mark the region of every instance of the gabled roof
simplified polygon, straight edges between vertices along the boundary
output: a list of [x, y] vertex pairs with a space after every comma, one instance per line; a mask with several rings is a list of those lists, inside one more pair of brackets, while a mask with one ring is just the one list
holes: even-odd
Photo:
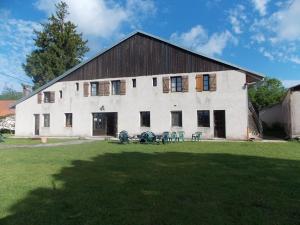
[[108, 48], [101, 51], [89, 59], [80, 63], [72, 68], [63, 73], [63, 74], [44, 85], [34, 91], [29, 95], [17, 101], [14, 105], [14, 106], [22, 102], [36, 94], [52, 85], [60, 80], [64, 78], [79, 68], [88, 63], [97, 57], [105, 53], [126, 40], [137, 34], [141, 34], [171, 45], [183, 50], [187, 51], [191, 53], [208, 59], [217, 62], [231, 67], [237, 70], [240, 70], [255, 78], [257, 80], [262, 80], [264, 76], [264, 75], [241, 67], [213, 57], [208, 56], [204, 54], [196, 52], [178, 45], [169, 41], [165, 40], [161, 38], [147, 33], [142, 31], [135, 31], [120, 41]]
[[299, 91], [300, 89], [300, 84], [293, 86], [289, 88], [289, 90], [294, 91]]
[[6, 116], [13, 115], [15, 114], [15, 110], [10, 108], [15, 104], [16, 101], [14, 100], [0, 100], [0, 117], [4, 117]]

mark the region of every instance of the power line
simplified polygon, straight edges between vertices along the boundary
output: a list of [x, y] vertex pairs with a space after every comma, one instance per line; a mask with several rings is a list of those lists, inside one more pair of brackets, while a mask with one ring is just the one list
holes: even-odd
[[20, 78], [18, 78], [8, 74], [1, 72], [0, 75], [4, 76], [5, 77], [9, 77], [15, 79], [24, 83], [25, 84], [32, 85], [32, 83], [28, 83], [30, 82]]

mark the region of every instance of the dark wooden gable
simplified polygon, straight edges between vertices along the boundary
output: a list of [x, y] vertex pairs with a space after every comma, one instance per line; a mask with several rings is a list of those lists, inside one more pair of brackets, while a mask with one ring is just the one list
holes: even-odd
[[137, 33], [102, 54], [93, 59], [68, 75], [61, 80], [62, 81], [89, 80], [107, 78], [111, 78], [135, 76], [166, 74], [182, 73], [219, 71], [237, 69], [232, 66], [225, 64], [203, 56], [198, 55], [160, 40], [142, 33]]

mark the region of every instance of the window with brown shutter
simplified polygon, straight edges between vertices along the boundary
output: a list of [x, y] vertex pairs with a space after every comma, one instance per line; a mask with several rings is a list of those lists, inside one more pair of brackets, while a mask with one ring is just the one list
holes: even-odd
[[42, 103], [42, 93], [38, 93], [37, 98], [37, 103], [40, 104]]
[[169, 93], [169, 88], [170, 90], [169, 85], [170, 87], [169, 83], [170, 79], [169, 77], [164, 77], [162, 78], [163, 84], [163, 93]]
[[105, 81], [100, 81], [99, 84], [99, 94], [100, 96], [104, 96], [105, 91], [104, 87], [105, 89]]
[[54, 103], [55, 101], [55, 92], [50, 92], [50, 103]]
[[196, 74], [196, 91], [198, 92], [202, 92], [203, 90], [203, 75], [202, 74], [198, 74], [197, 76]]
[[85, 82], [83, 85], [84, 93], [84, 97], [88, 97], [89, 95], [89, 83]]
[[110, 82], [109, 81], [105, 81], [104, 84], [104, 96], [109, 96], [110, 94]]
[[126, 80], [121, 80], [120, 83], [120, 95], [126, 95]]
[[182, 76], [182, 92], [188, 92], [189, 89], [188, 76]]
[[209, 79], [210, 87], [210, 91], [216, 91], [216, 74], [210, 74]]

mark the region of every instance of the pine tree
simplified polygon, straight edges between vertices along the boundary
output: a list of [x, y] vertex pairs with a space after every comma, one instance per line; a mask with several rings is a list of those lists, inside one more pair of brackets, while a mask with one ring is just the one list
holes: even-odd
[[66, 17], [69, 14], [67, 9], [68, 7], [65, 2], [56, 3], [56, 12], [49, 17], [47, 23], [42, 24], [42, 31], [34, 31], [36, 35], [35, 42], [36, 49], [26, 58], [26, 62], [23, 67], [27, 75], [33, 79], [35, 89], [43, 85], [53, 79], [82, 61], [85, 54], [89, 50], [87, 46], [87, 40], [83, 40], [82, 33], [77, 33], [77, 26], [70, 21], [67, 21]]

